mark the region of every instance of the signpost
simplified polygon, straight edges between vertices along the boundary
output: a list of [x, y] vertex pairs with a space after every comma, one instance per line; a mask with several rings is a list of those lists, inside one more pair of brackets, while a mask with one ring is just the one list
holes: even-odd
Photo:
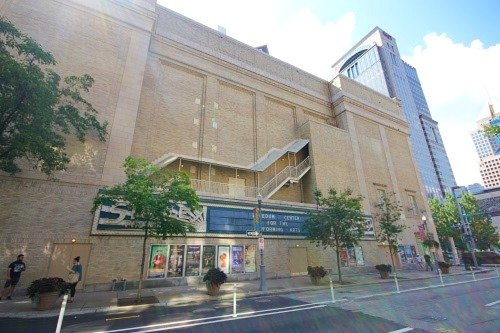
[[257, 237], [259, 236], [259, 232], [254, 230], [250, 230], [246, 231], [246, 236], [251, 237]]
[[259, 250], [263, 251], [264, 249], [265, 241], [263, 237], [260, 237], [258, 243], [259, 246]]

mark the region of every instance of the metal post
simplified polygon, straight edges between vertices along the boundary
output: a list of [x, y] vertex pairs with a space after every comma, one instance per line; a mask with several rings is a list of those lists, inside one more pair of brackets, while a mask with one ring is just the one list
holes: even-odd
[[473, 281], [477, 281], [476, 280], [475, 274], [473, 269], [472, 271]]
[[236, 284], [233, 284], [233, 317], [237, 317], [236, 302]]
[[397, 274], [395, 271], [394, 278], [396, 286], [396, 289], [397, 293], [401, 293], [400, 292], [397, 276]]
[[453, 197], [459, 213], [461, 225], [464, 231], [467, 247], [471, 254], [473, 260], [474, 266], [477, 270], [478, 266], [477, 259], [475, 253], [475, 242], [470, 229], [468, 226], [467, 216], [463, 210], [462, 206], [459, 202], [457, 197], [455, 193], [455, 189], [462, 188], [458, 186], [451, 187]]
[[497, 277], [499, 277], [500, 276], [499, 273], [498, 268], [498, 264], [495, 265]]
[[[260, 248], [260, 291], [267, 291], [266, 270], [264, 260], [264, 250]], [[262, 227], [260, 226], [262, 215], [261, 211], [262, 203], [262, 197], [260, 194], [257, 196], [258, 206], [258, 217], [261, 234], [262, 236]]]
[[62, 306], [61, 307], [59, 316], [57, 324], [55, 333], [60, 333], [61, 331], [62, 323], [65, 311], [66, 306], [67, 304], [68, 294], [65, 294], [63, 298]]
[[337, 302], [335, 300], [334, 292], [333, 283], [331, 277], [330, 278], [330, 287], [332, 299], [332, 303], [333, 303]]
[[442, 274], [441, 269], [438, 268], [438, 272], [440, 280], [442, 286], [444, 286], [444, 284]]

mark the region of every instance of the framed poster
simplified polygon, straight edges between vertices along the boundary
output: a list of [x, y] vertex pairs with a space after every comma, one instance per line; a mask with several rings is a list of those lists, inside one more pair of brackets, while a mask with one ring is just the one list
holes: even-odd
[[416, 247], [413, 245], [410, 246], [412, 253], [413, 257], [416, 258], [417, 254]]
[[362, 266], [366, 263], [364, 263], [364, 258], [362, 250], [362, 247], [358, 246], [354, 246], [354, 249], [356, 258], [356, 262], [358, 266]]
[[256, 245], [246, 245], [245, 248], [245, 273], [252, 273], [256, 272]]
[[348, 265], [348, 258], [347, 251], [344, 249], [342, 249], [340, 253], [341, 266], [343, 267], [347, 267]]
[[230, 256], [230, 247], [228, 246], [218, 246], [218, 255], [217, 259], [218, 259], [217, 263], [217, 267], [221, 270], [227, 274], [229, 274]]
[[215, 245], [204, 245], [203, 247], [202, 262], [202, 274], [203, 274], [207, 273], [210, 268], [215, 268], [216, 258], [216, 249]]
[[407, 262], [407, 260], [404, 250], [404, 246], [402, 245], [398, 245], [398, 252], [400, 256], [402, 262]]
[[187, 245], [186, 261], [185, 276], [200, 276], [201, 247], [200, 245]]
[[404, 251], [407, 258], [408, 259], [412, 258], [413, 257], [412, 253], [412, 249], [411, 249], [410, 245], [405, 245], [404, 247]]
[[231, 267], [232, 273], [243, 273], [244, 271], [244, 257], [243, 246], [232, 246], [232, 253], [231, 258], [232, 262], [231, 263]]
[[182, 277], [183, 272], [184, 260], [184, 253], [185, 245], [171, 245], [169, 254], [168, 263], [167, 277]]
[[147, 277], [151, 279], [158, 278], [165, 278], [165, 271], [167, 259], [168, 249], [168, 245], [152, 245], [149, 259], [148, 272]]

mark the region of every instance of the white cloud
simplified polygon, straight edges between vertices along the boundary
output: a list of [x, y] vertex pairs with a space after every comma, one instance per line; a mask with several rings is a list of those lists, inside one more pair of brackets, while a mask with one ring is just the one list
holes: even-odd
[[457, 183], [461, 185], [465, 185], [477, 182], [482, 183], [478, 170], [478, 158], [469, 132], [476, 127], [476, 122], [488, 101], [488, 93], [492, 100], [500, 100], [500, 44], [486, 47], [478, 40], [474, 40], [468, 45], [455, 42], [445, 34], [430, 33], [423, 38], [424, 45], [415, 47], [411, 56], [404, 59], [417, 69], [433, 118], [439, 122], [440, 129], [455, 176]]
[[321, 22], [308, 8], [291, 8], [285, 0], [273, 1], [257, 0], [250, 2], [243, 2], [225, 0], [196, 2], [177, 0], [158, 0], [159, 4], [215, 29], [220, 25], [226, 28], [227, 35], [251, 46], [259, 46], [267, 43], [271, 55], [306, 71], [325, 79], [331, 79], [331, 71], [330, 66], [353, 44], [352, 35], [355, 24], [355, 15], [351, 12], [346, 14], [336, 22]]

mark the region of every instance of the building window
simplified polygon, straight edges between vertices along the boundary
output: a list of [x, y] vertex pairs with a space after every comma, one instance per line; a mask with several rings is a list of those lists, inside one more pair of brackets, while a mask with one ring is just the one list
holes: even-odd
[[417, 215], [419, 213], [418, 206], [416, 200], [415, 195], [409, 194], [408, 196], [411, 210], [413, 211], [413, 215]]

